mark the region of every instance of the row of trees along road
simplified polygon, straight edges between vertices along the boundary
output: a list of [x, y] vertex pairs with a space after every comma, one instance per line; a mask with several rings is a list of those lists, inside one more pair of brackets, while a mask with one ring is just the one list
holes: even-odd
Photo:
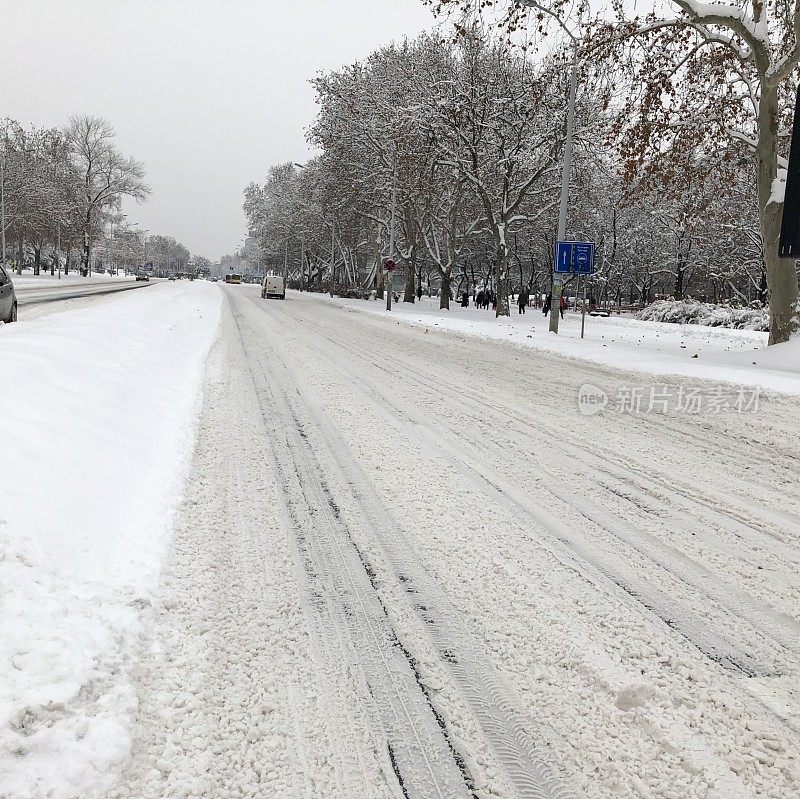
[[453, 292], [491, 284], [498, 294], [498, 315], [509, 313], [507, 294], [523, 286], [532, 292], [549, 290], [571, 63], [577, 54], [579, 75], [567, 238], [597, 241], [600, 271], [591, 290], [601, 302], [642, 305], [659, 296], [694, 297], [714, 302], [770, 304], [772, 344], [786, 339], [797, 324], [797, 264], [777, 258], [777, 247], [794, 92], [798, 80], [800, 0], [775, 0], [740, 7], [675, 0], [670, 16], [627, 17], [627, 5], [615, 4], [615, 17], [592, 18], [588, 6], [578, 9], [566, 2], [439, 0], [431, 3], [440, 15], [450, 14], [460, 35], [453, 41], [430, 35], [381, 49], [363, 61], [314, 79], [319, 110], [308, 139], [321, 153], [302, 168], [290, 163], [272, 166], [264, 184], [252, 183], [245, 191], [244, 211], [268, 265], [293, 264], [303, 241], [301, 283], [343, 289], [370, 285], [383, 295], [381, 258], [387, 254], [391, 186], [397, 187], [397, 257], [405, 275], [404, 300], [412, 302], [422, 286], [439, 290], [441, 307], [448, 307]]
[[82, 272], [87, 275], [95, 255], [100, 256], [104, 264], [129, 268], [147, 262], [162, 268], [184, 269], [189, 260], [189, 251], [171, 237], [150, 236], [127, 225], [120, 208], [124, 197], [143, 202], [149, 194], [143, 164], [120, 152], [115, 142], [115, 130], [105, 119], [91, 116], [75, 116], [65, 127], [47, 129], [27, 128], [11, 119], [0, 121], [0, 155], [7, 255], [14, 249], [16, 266], [20, 270], [32, 250], [34, 273], [39, 274], [45, 261], [52, 274], [61, 260], [68, 274], [74, 259], [80, 258]]

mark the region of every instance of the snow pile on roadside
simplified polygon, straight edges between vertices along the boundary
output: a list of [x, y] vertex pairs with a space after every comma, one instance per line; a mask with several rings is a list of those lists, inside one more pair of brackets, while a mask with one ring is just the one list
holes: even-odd
[[638, 320], [684, 324], [690, 324], [767, 332], [769, 328], [769, 312], [763, 309], [734, 308], [691, 300], [662, 300], [653, 303], [641, 310], [637, 315]]
[[33, 274], [32, 270], [25, 269], [20, 275], [14, 272], [10, 274], [11, 278], [16, 290], [22, 290], [30, 288], [72, 285], [81, 286], [112, 282], [127, 281], [134, 281], [135, 277], [121, 274], [115, 275], [104, 273], [95, 273], [85, 278], [81, 276], [77, 270], [72, 271], [68, 274], [62, 274], [59, 278], [58, 273], [51, 276], [49, 270], [42, 270], [39, 275]]
[[207, 284], [172, 284], [126, 295], [87, 309], [59, 314], [37, 321], [0, 327], [0, 443], [4, 460], [0, 469], [0, 783], [3, 799], [89, 797], [103, 789], [111, 766], [126, 758], [130, 744], [128, 729], [136, 706], [130, 678], [137, 661], [137, 651], [191, 454], [205, 360], [215, 335], [221, 307], [221, 292]]
[[[538, 310], [530, 307], [525, 314], [518, 314], [514, 308], [511, 317], [495, 318], [493, 311], [453, 306], [450, 310], [439, 310], [437, 298], [423, 298], [420, 303], [394, 303], [392, 312], [387, 312], [381, 302], [333, 299], [310, 293], [308, 297], [318, 301], [408, 324], [424, 327], [431, 332], [439, 331], [500, 341], [639, 373], [659, 376], [659, 383], [670, 383], [672, 376], [696, 378], [800, 395], [800, 363], [790, 343], [778, 358], [774, 347], [767, 348], [767, 334], [759, 331], [642, 321], [629, 316], [585, 317], [585, 338], [581, 338], [581, 313], [567, 312], [556, 336], [548, 332], [548, 319]], [[641, 376], [633, 376], [634, 380], [641, 381]]]

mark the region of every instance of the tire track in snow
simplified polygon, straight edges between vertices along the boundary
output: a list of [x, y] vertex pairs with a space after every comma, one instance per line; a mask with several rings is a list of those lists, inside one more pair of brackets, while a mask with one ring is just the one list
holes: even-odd
[[[414, 669], [413, 661], [399, 643], [360, 554], [321, 476], [321, 469], [308, 447], [304, 431], [289, 402], [290, 388], [277, 384], [272, 373], [251, 348], [249, 359], [265, 420], [276, 417], [281, 421], [273, 443], [273, 453], [305, 573], [320, 639], [334, 634], [342, 661], [337, 666], [351, 673], [354, 684], [365, 684], [374, 721], [379, 725], [378, 734], [385, 736], [386, 755], [404, 796], [414, 799], [474, 797], [468, 772], [449, 741]], [[254, 330], [237, 320], [243, 342], [259, 340]], [[363, 774], [359, 781], [367, 784], [378, 775]]]
[[[378, 397], [380, 407], [404, 423], [404, 429], [424, 430], [420, 443], [429, 448], [435, 441], [440, 451], [477, 477], [476, 487], [495, 494], [505, 504], [511, 503], [540, 527], [549, 532], [566, 550], [560, 548], [559, 556], [585, 575], [587, 566], [596, 570], [595, 579], [610, 581], [625, 594], [627, 605], [632, 600], [643, 606], [713, 661], [728, 670], [750, 677], [773, 677], [792, 670], [796, 659], [790, 620], [754, 599], [740, 595], [726, 596], [717, 589], [710, 574], [697, 564], [677, 563], [671, 553], [650, 535], [646, 547], [641, 532], [601, 511], [591, 503], [553, 488], [560, 483], [552, 474], [547, 489], [568, 507], [575, 507], [587, 520], [625, 543], [681, 584], [715, 601], [738, 628], [745, 626], [751, 629], [750, 649], [759, 643], [759, 651], [755, 654], [744, 649], [739, 641], [714, 628], [713, 621], [701, 617], [683, 602], [668, 594], [657, 585], [631, 570], [624, 574], [613, 557], [575, 535], [570, 526], [540, 507], [532, 506], [523, 493], [516, 490], [495, 470], [476, 460], [471, 453], [480, 450], [481, 442], [468, 437], [462, 430], [451, 430], [452, 436], [445, 436], [419, 415], [410, 415], [384, 392], [363, 381], [345, 364], [367, 360], [371, 366], [389, 375], [393, 375], [385, 361], [376, 361], [351, 342], [347, 345], [339, 340], [327, 343], [345, 350], [350, 358], [336, 358], [350, 380], [368, 393]], [[402, 375], [433, 391], [431, 380], [410, 365]], [[462, 397], [473, 393], [461, 386], [453, 387], [449, 398], [471, 412], [475, 411]], [[496, 413], [498, 409], [479, 398], [476, 405]], [[463, 440], [469, 447], [454, 447], [453, 438]], [[749, 618], [754, 615], [759, 626], [750, 623]]]
[[[303, 445], [307, 451], [305, 464], [298, 464], [303, 487], [329, 494], [329, 507], [337, 507], [327, 481], [319, 480], [320, 463], [309, 460], [311, 451], [302, 416], [309, 418], [315, 434], [324, 441], [328, 456], [335, 465], [372, 534], [382, 549], [420, 617], [445, 667], [456, 683], [494, 753], [517, 797], [528, 799], [568, 799], [574, 795], [548, 760], [548, 753], [535, 745], [527, 728], [529, 723], [507, 686], [480, 654], [481, 647], [461, 615], [412, 556], [410, 546], [373, 489], [369, 480], [342, 442], [333, 438], [327, 420], [304, 393], [301, 378], [276, 349], [272, 349], [269, 367], [262, 359], [258, 366], [270, 396], [264, 412], [284, 402], [286, 407], [280, 409], [286, 428], [301, 439], [287, 447], [294, 458]], [[447, 722], [432, 702], [415, 667], [415, 659], [392, 630], [391, 636], [401, 647], [442, 733], [447, 734]], [[356, 553], [388, 623], [388, 615], [380, 597], [380, 588], [375, 581], [374, 570], [345, 529], [349, 544]], [[321, 563], [335, 561], [343, 552], [316, 552], [309, 574], [312, 583]], [[405, 773], [401, 757], [403, 749], [390, 739], [390, 757], [401, 775]], [[464, 761], [448, 739], [448, 745], [464, 777], [464, 786], [471, 791]], [[341, 522], [334, 510], [334, 518], [323, 519], [326, 533], [334, 534]], [[431, 792], [411, 793], [414, 784], [404, 778], [403, 791], [424, 797], [438, 795]], [[242, 336], [244, 341], [259, 339], [254, 329], [247, 329]], [[348, 565], [348, 574], [355, 579], [354, 570]], [[300, 516], [294, 515], [295, 524], [301, 524]], [[313, 504], [316, 509], [321, 504], [318, 497]]]

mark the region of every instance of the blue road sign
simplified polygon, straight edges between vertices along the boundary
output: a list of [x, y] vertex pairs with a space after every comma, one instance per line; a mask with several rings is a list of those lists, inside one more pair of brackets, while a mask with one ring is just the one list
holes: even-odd
[[574, 242], [558, 241], [555, 246], [555, 273], [592, 274], [595, 270], [595, 244], [591, 242]]

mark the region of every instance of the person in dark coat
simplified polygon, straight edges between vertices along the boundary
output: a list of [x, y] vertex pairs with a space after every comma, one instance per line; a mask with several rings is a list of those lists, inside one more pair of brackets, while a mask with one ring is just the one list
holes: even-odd
[[486, 293], [482, 290], [477, 293], [475, 300], [476, 308], [483, 308], [485, 294]]
[[542, 308], [543, 315], [547, 316], [550, 311], [552, 299], [552, 294], [548, 293], [545, 298]]
[[526, 288], [522, 287], [519, 294], [517, 299], [519, 311], [519, 313], [524, 314], [529, 300], [529, 294]]

